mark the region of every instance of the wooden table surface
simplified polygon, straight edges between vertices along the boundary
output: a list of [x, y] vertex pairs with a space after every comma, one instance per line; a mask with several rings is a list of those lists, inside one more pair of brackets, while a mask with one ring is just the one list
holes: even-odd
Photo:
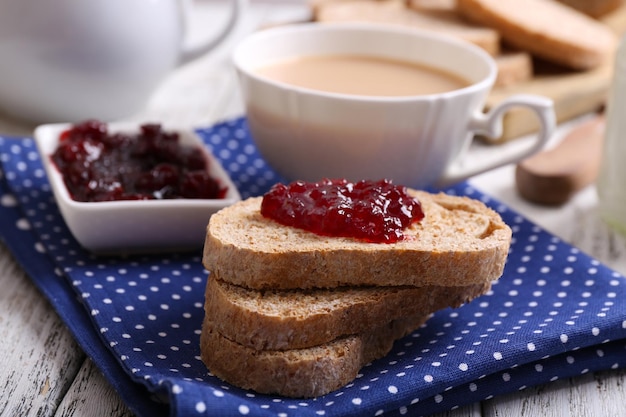
[[[48, 302], [0, 242], [0, 411], [0, 416], [132, 416], [131, 412], [74, 340], [69, 331]], [[234, 42], [257, 27], [306, 17], [307, 11], [302, 2], [257, 2], [253, 0], [242, 23], [233, 37], [213, 54], [176, 71], [159, 88], [145, 110], [129, 119], [141, 121], [156, 121], [183, 126], [200, 127], [243, 114], [234, 74], [230, 65], [229, 54]], [[495, 398], [442, 414], [451, 417], [541, 416], [546, 417], [613, 417], [626, 415], [626, 370], [615, 370], [589, 374], [527, 389], [521, 392]], [[471, 179], [475, 186], [518, 211], [534, 222], [622, 273], [626, 273], [626, 239], [609, 229], [598, 216], [596, 206], [597, 200], [593, 186], [581, 192], [565, 206], [554, 208], [537, 207], [521, 200], [515, 191], [513, 167], [509, 166]], [[194, 19], [200, 22], [214, 22], [226, 13], [222, 4], [199, 1]], [[33, 126], [0, 115], [0, 135], [31, 135]], [[199, 29], [190, 36], [204, 36]], [[566, 131], [569, 126], [563, 126], [560, 131]]]

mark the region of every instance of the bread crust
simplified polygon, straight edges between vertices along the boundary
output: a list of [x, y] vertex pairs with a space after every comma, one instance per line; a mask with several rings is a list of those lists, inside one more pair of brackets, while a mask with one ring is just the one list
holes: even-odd
[[274, 351], [268, 350], [258, 351], [229, 340], [216, 330], [212, 321], [205, 317], [200, 338], [201, 348], [201, 358], [211, 373], [223, 380], [244, 389], [251, 389], [259, 393], [308, 398], [320, 396], [340, 388], [356, 378], [358, 371], [366, 364], [387, 354], [393, 346], [394, 341], [408, 334], [424, 323], [428, 316], [416, 316], [394, 321], [367, 333], [343, 337], [326, 344], [309, 348], [284, 351]]
[[332, 289], [267, 291], [251, 290], [220, 281], [210, 276], [206, 287], [205, 306], [206, 316], [212, 323], [213, 328], [227, 338], [241, 345], [257, 350], [284, 350], [310, 347], [330, 342], [342, 336], [370, 331], [393, 320], [414, 315], [430, 313], [448, 307], [457, 307], [488, 291], [492, 283], [455, 287], [430, 286], [420, 287], [345, 287]]
[[602, 17], [616, 10], [624, 4], [624, 0], [558, 0], [559, 2], [564, 4], [597, 19]]
[[605, 25], [571, 8], [557, 2], [538, 0], [457, 0], [457, 11], [470, 21], [496, 29], [508, 44], [531, 53], [546, 60], [579, 70], [586, 70], [600, 66], [612, 57], [617, 45], [617, 39], [614, 33]]
[[502, 275], [508, 253], [512, 232], [497, 213], [478, 201], [465, 197], [409, 190], [421, 203], [426, 218], [405, 229], [405, 240], [390, 244], [368, 243], [349, 238], [326, 237], [295, 228], [281, 225], [260, 215], [261, 197], [247, 199], [220, 211], [212, 216], [208, 224], [202, 264], [215, 278], [250, 289], [291, 289], [334, 288], [344, 286], [418, 286], [435, 285], [448, 287], [486, 284], [498, 278]]
[[494, 87], [494, 88], [511, 86], [522, 82], [532, 80], [534, 73], [534, 71], [531, 54], [524, 51], [505, 51], [495, 57], [496, 62], [498, 69], [498, 73]]

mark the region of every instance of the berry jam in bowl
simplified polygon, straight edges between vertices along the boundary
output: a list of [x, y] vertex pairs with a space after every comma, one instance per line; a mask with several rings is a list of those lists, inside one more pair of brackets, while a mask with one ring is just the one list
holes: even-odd
[[66, 224], [77, 241], [89, 251], [100, 254], [143, 253], [199, 249], [203, 246], [207, 222], [213, 213], [241, 199], [239, 192], [221, 165], [192, 130], [180, 129], [174, 130], [164, 129], [159, 124], [103, 123], [93, 119], [77, 124], [47, 124], [35, 128], [34, 137], [55, 198]]

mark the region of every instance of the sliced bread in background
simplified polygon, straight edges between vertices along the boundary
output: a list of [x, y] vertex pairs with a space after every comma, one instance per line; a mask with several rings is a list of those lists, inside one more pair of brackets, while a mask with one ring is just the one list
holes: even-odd
[[435, 10], [422, 12], [408, 8], [405, 4], [394, 1], [383, 1], [361, 0], [359, 1], [334, 1], [322, 4], [315, 9], [314, 19], [320, 23], [345, 22], [361, 22], [398, 25], [405, 27], [427, 30], [443, 33], [460, 38], [479, 46], [492, 55], [497, 55], [500, 50], [500, 37], [496, 30], [466, 22], [454, 10]]
[[507, 43], [521, 50], [527, 51], [540, 58], [577, 70], [587, 70], [599, 67], [613, 57], [617, 42], [617, 37], [607, 26], [563, 4], [546, 0], [457, 0], [457, 9], [462, 16], [475, 23], [495, 29]]
[[616, 10], [624, 5], [624, 0], [554, 0], [571, 7], [594, 18], [601, 18]]

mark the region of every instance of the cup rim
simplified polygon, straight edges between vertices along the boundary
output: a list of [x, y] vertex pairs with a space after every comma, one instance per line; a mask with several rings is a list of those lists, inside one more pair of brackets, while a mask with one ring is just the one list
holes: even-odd
[[[481, 89], [493, 87], [498, 71], [496, 63], [492, 56], [481, 48], [467, 41], [451, 36], [431, 31], [413, 28], [406, 28], [389, 24], [370, 24], [358, 22], [342, 23], [325, 23], [307, 22], [305, 23], [298, 23], [261, 30], [245, 37], [235, 47], [231, 56], [232, 62], [238, 72], [258, 82], [264, 83], [285, 91], [290, 91], [317, 97], [337, 99], [348, 101], [392, 103], [435, 99], [466, 94], [472, 94]], [[403, 36], [426, 38], [439, 42], [462, 48], [479, 57], [488, 66], [488, 75], [465, 87], [439, 93], [399, 96], [384, 96], [362, 95], [330, 92], [298, 86], [269, 78], [258, 74], [246, 62], [247, 58], [244, 53], [249, 44], [266, 38], [303, 32], [328, 32], [331, 31], [347, 32], [360, 31], [386, 33], [394, 33]]]

